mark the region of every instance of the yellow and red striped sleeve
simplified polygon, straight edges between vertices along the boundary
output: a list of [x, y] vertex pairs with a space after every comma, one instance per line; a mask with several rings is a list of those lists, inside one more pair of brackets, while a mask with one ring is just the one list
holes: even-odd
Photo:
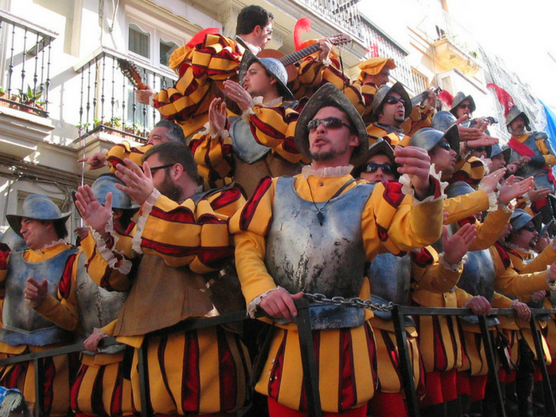
[[283, 158], [289, 162], [294, 163], [298, 163], [304, 158], [297, 149], [294, 138], [296, 125], [299, 114], [295, 110], [281, 106], [273, 107], [266, 107], [257, 105], [253, 107], [254, 114], [250, 116], [249, 120], [252, 134], [256, 141], [261, 144], [271, 148]]
[[415, 133], [421, 128], [430, 127], [432, 122], [432, 118], [434, 114], [434, 109], [428, 107], [414, 106], [409, 117], [402, 125], [403, 130], [406, 135], [411, 136]]
[[197, 165], [199, 176], [211, 184], [221, 181], [225, 182], [227, 178], [231, 178], [233, 167], [232, 144], [232, 140], [230, 136], [222, 137], [212, 138], [209, 133], [199, 133], [193, 136], [189, 145]]
[[124, 164], [124, 159], [128, 158], [139, 166], [142, 166], [141, 159], [144, 153], [154, 145], [148, 145], [136, 147], [132, 147], [128, 142], [124, 141], [123, 142], [114, 146], [110, 149], [106, 155], [107, 162], [109, 163], [111, 173], [115, 172], [117, 165]]
[[175, 267], [188, 265], [193, 272], [204, 273], [221, 269], [222, 265], [233, 255], [233, 245], [231, 245], [228, 230], [228, 217], [213, 210], [208, 200], [203, 199], [196, 204], [191, 198], [179, 204], [161, 195], [153, 206], [144, 226], [141, 237], [141, 247], [144, 253], [160, 256], [168, 266]]
[[127, 291], [131, 286], [131, 277], [121, 272], [120, 269], [125, 262], [130, 260], [135, 257], [132, 247], [131, 235], [118, 235], [119, 239], [116, 246], [117, 247], [110, 251], [116, 262], [113, 267], [110, 267], [107, 261], [102, 255], [90, 231], [86, 238], [81, 241], [81, 246], [84, 256], [86, 256], [86, 267], [90, 278], [101, 287], [111, 291]]

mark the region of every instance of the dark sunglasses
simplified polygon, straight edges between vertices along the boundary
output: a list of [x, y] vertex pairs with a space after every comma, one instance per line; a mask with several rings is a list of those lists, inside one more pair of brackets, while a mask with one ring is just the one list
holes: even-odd
[[351, 131], [351, 126], [345, 123], [345, 122], [338, 118], [330, 117], [325, 119], [313, 119], [308, 122], [307, 126], [310, 131], [314, 130], [318, 128], [318, 126], [322, 124], [325, 128], [330, 129], [339, 129], [344, 126], [348, 127]]
[[150, 168], [151, 173], [155, 172], [156, 171], [161, 169], [165, 169], [171, 167], [175, 165], [173, 162], [172, 164], [168, 164], [160, 166]]
[[438, 146], [445, 150], [450, 151], [452, 149], [449, 143], [442, 141], [441, 141], [437, 143]]
[[529, 223], [521, 229], [527, 231], [532, 232], [536, 231], [536, 228], [534, 224], [533, 223]]
[[461, 104], [457, 107], [464, 109], [472, 108], [471, 107], [471, 105], [469, 104]]
[[401, 102], [405, 107], [405, 101], [403, 98], [399, 98], [392, 96], [388, 96], [385, 101], [386, 104], [396, 104], [399, 102]]
[[380, 168], [384, 174], [390, 175], [394, 175], [394, 169], [392, 165], [388, 164], [379, 164], [371, 162], [366, 165], [366, 169], [362, 172], [374, 173], [375, 172]]

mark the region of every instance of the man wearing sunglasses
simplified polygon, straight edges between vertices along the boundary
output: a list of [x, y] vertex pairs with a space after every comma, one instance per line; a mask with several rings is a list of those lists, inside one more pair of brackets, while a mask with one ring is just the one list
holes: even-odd
[[[260, 310], [275, 320], [268, 356], [255, 389], [267, 396], [271, 416], [307, 415], [297, 329], [293, 322], [298, 314], [294, 302], [306, 293], [323, 293], [329, 298], [333, 296], [370, 298], [370, 289], [363, 272], [366, 261], [373, 259], [380, 250], [393, 252], [423, 246], [439, 238], [442, 220], [442, 202], [436, 198], [437, 182], [429, 176], [429, 158], [424, 151], [411, 147], [396, 149], [396, 158], [400, 173], [412, 175], [412, 184], [407, 188], [415, 194], [415, 200], [428, 200], [414, 205], [412, 197], [403, 195], [399, 184], [369, 184], [356, 181], [350, 174], [352, 166], [364, 162], [368, 148], [368, 136], [361, 116], [343, 93], [331, 84], [326, 84], [313, 95], [299, 116], [295, 134], [297, 149], [313, 162], [297, 177], [264, 178], [244, 208], [231, 219], [230, 228], [235, 235], [237, 269], [250, 314]], [[367, 401], [374, 395], [374, 351], [370, 310], [358, 311], [356, 319], [348, 324], [346, 320], [354, 307], [349, 305], [336, 310], [333, 320], [324, 319], [319, 330], [314, 331], [319, 364], [321, 409], [328, 413], [365, 417]], [[317, 314], [318, 305], [310, 304]], [[328, 366], [332, 361], [339, 366]]]
[[[243, 308], [243, 300], [240, 293], [231, 287], [230, 277], [219, 277], [217, 272], [233, 252], [230, 246], [227, 224], [228, 215], [244, 202], [240, 190], [232, 187], [208, 193], [198, 193], [197, 167], [187, 145], [175, 142], [166, 142], [150, 149], [143, 157], [143, 169], [128, 159], [117, 167], [117, 175], [125, 184], [116, 187], [132, 197], [141, 207], [140, 215], [130, 235], [132, 239], [114, 241], [107, 229], [111, 217], [110, 200], [107, 196], [106, 207], [100, 205], [89, 187], [80, 188], [77, 194], [77, 205], [85, 220], [98, 234], [94, 240], [84, 240], [83, 245], [89, 261], [89, 275], [98, 284], [112, 290], [130, 290], [130, 295], [111, 329], [105, 329], [133, 348], [141, 347], [145, 334], [171, 326], [189, 318], [210, 317]], [[204, 329], [173, 333], [149, 338], [146, 348], [151, 363], [149, 367], [149, 401], [153, 414], [196, 416], [200, 414], [214, 417], [233, 416], [246, 400], [249, 361], [247, 353], [236, 332], [217, 326]], [[139, 411], [141, 406], [140, 382], [137, 364], [139, 354], [135, 348], [131, 371], [134, 406]], [[210, 204], [215, 201], [222, 211], [217, 213]], [[132, 260], [137, 268], [124, 267]]]
[[391, 87], [387, 86], [383, 86], [378, 89], [372, 105], [372, 117], [373, 123], [366, 128], [370, 138], [371, 145], [381, 138], [393, 146], [399, 145], [405, 136], [403, 132], [402, 125], [411, 113], [413, 107], [409, 95], [401, 83], [398, 82]]

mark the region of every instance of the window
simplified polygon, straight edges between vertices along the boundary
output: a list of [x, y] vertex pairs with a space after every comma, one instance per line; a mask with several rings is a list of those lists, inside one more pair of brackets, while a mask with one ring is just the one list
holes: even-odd
[[137, 25], [132, 22], [129, 26], [129, 38], [128, 47], [129, 51], [136, 53], [150, 60], [150, 36], [149, 32], [144, 31]]
[[160, 39], [159, 50], [160, 51], [159, 58], [159, 62], [161, 65], [168, 66], [170, 57], [173, 51], [179, 47], [175, 42], [169, 41], [167, 42], [162, 39]]

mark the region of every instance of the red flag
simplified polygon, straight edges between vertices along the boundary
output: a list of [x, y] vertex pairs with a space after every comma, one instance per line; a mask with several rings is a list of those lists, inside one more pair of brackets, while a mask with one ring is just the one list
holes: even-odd
[[305, 17], [298, 20], [295, 25], [294, 30], [294, 43], [296, 51], [302, 49], [301, 33], [307, 32], [311, 30], [312, 24], [310, 18]]
[[510, 110], [515, 104], [513, 99], [509, 93], [500, 87], [493, 83], [487, 84], [487, 88], [491, 88], [495, 91], [498, 100], [505, 110], [504, 114], [506, 117]]

